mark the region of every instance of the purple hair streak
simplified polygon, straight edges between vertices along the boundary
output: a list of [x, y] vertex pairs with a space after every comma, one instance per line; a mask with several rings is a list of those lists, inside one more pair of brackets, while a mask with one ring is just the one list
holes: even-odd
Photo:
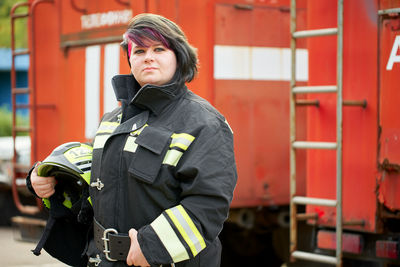
[[132, 31], [127, 32], [125, 33], [129, 41], [128, 44], [128, 54], [130, 57], [132, 48], [132, 42], [141, 47], [149, 47], [148, 42], [145, 42], [149, 40], [157, 41], [161, 42], [162, 45], [170, 50], [170, 46], [166, 38], [157, 31], [153, 29], [147, 27], [143, 27], [143, 28]]

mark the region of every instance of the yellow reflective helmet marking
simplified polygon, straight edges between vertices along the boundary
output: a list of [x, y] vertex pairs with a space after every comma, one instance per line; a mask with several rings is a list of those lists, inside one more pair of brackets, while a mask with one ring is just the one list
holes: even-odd
[[64, 155], [70, 162], [75, 164], [81, 162], [87, 161], [92, 159], [92, 152], [93, 148], [90, 146], [85, 144], [81, 144], [80, 147], [75, 147], [68, 150], [64, 153]]

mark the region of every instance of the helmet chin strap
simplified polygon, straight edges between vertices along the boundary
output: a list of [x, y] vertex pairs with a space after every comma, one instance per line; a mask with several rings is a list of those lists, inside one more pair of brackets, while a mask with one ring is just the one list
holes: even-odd
[[49, 198], [50, 203], [52, 208], [49, 213], [49, 217], [42, 235], [35, 249], [30, 251], [32, 251], [34, 255], [39, 256], [43, 247], [47, 240], [56, 220], [60, 218], [64, 218], [72, 215], [71, 211], [62, 204], [64, 200], [63, 191], [64, 190], [57, 190], [56, 188], [56, 192], [51, 196]]

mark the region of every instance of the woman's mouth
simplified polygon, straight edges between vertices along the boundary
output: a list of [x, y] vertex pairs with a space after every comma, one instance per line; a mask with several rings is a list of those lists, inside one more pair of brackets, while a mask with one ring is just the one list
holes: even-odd
[[151, 71], [157, 69], [154, 67], [147, 67], [142, 70], [144, 71]]

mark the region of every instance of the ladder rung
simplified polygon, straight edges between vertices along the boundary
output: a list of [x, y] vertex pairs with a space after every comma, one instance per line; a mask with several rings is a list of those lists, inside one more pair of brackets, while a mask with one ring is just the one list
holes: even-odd
[[298, 38], [315, 37], [320, 36], [333, 35], [337, 34], [338, 31], [337, 28], [327, 28], [325, 29], [308, 30], [302, 31], [298, 31], [293, 33], [293, 38]]
[[46, 226], [46, 221], [42, 219], [38, 219], [34, 218], [20, 216], [16, 216], [11, 218], [12, 223], [25, 225], [29, 225]]
[[303, 99], [296, 99], [295, 102], [296, 105], [301, 106], [314, 106], [319, 107], [320, 105], [320, 104], [319, 100]]
[[333, 85], [328, 85], [330, 86], [301, 86], [295, 87], [292, 89], [292, 93], [296, 94], [297, 93], [326, 93], [337, 92], [337, 86]]
[[12, 91], [13, 94], [26, 94], [30, 93], [30, 89], [28, 88], [13, 88]]
[[17, 132], [30, 132], [31, 130], [31, 128], [30, 127], [16, 126], [18, 127], [14, 127], [14, 130]]
[[12, 55], [15, 56], [30, 54], [30, 50], [26, 49], [22, 49], [24, 50], [14, 51], [13, 51]]
[[293, 203], [303, 205], [309, 205], [328, 206], [333, 206], [333, 207], [337, 205], [337, 201], [335, 200], [328, 199], [316, 198], [307, 197], [295, 196], [297, 197], [293, 197]]
[[297, 259], [300, 259], [318, 262], [330, 264], [335, 265], [337, 264], [337, 259], [336, 257], [321, 255], [313, 253], [298, 251], [294, 251], [291, 256]]
[[393, 13], [397, 14], [395, 13], [400, 13], [400, 8], [394, 8], [390, 9], [380, 10], [378, 12], [378, 15], [393, 14]]
[[311, 219], [315, 219], [314, 220], [318, 218], [318, 214], [316, 213], [299, 213], [301, 214], [296, 214], [296, 218], [298, 221], [302, 221]]
[[337, 144], [334, 142], [319, 142], [301, 141], [296, 141], [292, 143], [293, 148], [300, 149], [335, 149], [337, 148]]
[[10, 17], [15, 18], [22, 18], [30, 16], [29, 15], [29, 13], [24, 13], [26, 14], [14, 14]]
[[15, 178], [15, 182], [18, 187], [22, 187], [26, 189], [26, 179], [25, 177], [23, 178]]
[[23, 173], [28, 173], [32, 166], [27, 165], [23, 164], [18, 164], [18, 163], [14, 165], [14, 169], [16, 172]]
[[23, 205], [19, 207], [19, 209], [22, 213], [32, 215], [36, 214], [41, 211], [40, 210], [39, 207], [35, 206], [27, 205]]
[[29, 104], [16, 104], [15, 107], [17, 109], [28, 109], [32, 106]]

